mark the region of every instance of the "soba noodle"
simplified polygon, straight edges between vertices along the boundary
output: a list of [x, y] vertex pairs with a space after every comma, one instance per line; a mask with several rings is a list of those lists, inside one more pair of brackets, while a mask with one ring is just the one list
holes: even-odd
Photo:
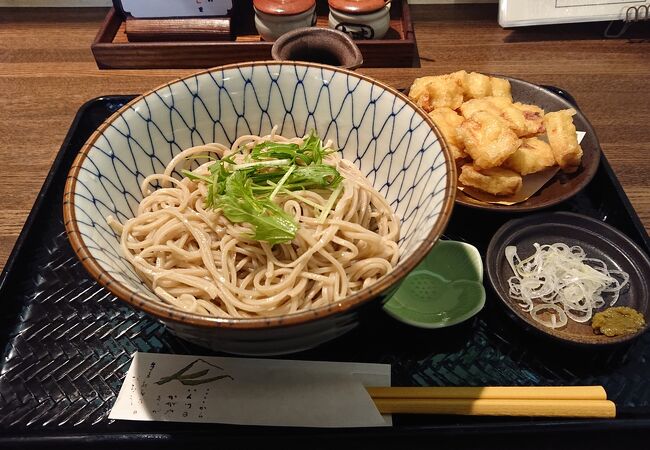
[[[175, 177], [182, 165], [208, 154], [221, 158], [228, 156], [237, 164], [244, 163], [254, 146], [266, 141], [302, 144], [306, 138], [286, 138], [275, 134], [275, 128], [269, 136], [241, 136], [229, 147], [216, 143], [186, 149], [174, 157], [163, 172], [146, 177], [141, 186], [144, 197], [140, 203], [135, 217], [121, 224], [110, 216], [107, 221], [121, 236], [121, 250], [144, 281], [163, 302], [181, 310], [211, 316], [246, 318], [289, 314], [333, 303], [372, 284], [392, 270], [399, 257], [399, 221], [387, 202], [352, 163], [331, 150], [323, 159], [323, 163], [335, 167], [343, 178], [338, 189], [278, 190], [272, 201], [292, 217], [299, 227], [292, 241], [273, 244], [251, 238], [252, 226], [247, 223], [233, 223], [224, 216], [223, 210], [205, 207], [209, 187], [200, 180]], [[213, 159], [192, 170], [190, 175], [207, 176]]]

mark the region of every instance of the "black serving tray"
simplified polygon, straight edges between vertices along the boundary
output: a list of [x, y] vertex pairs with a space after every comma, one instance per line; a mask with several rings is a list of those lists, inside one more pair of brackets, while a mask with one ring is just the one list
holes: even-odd
[[[565, 347], [524, 330], [510, 318], [489, 289], [486, 307], [475, 319], [444, 330], [421, 330], [397, 323], [379, 310], [350, 334], [312, 350], [288, 357], [302, 359], [391, 363], [394, 386], [518, 385], [603, 385], [619, 408], [616, 420], [575, 420], [441, 416], [396, 416], [392, 428], [370, 429], [320, 429], [253, 427], [225, 425], [115, 421], [107, 419], [134, 351], [209, 355], [213, 353], [178, 339], [155, 320], [130, 308], [92, 280], [74, 255], [67, 240], [62, 219], [62, 193], [68, 169], [81, 146], [100, 123], [134, 96], [112, 96], [93, 99], [81, 107], [63, 144], [0, 279], [0, 342], [4, 349], [0, 363], [0, 446], [11, 448], [69, 448], [77, 446], [143, 448], [194, 446], [267, 446], [280, 439], [285, 445], [324, 449], [339, 445], [405, 448], [414, 440], [429, 448], [551, 448], [595, 448], [630, 445], [645, 449], [650, 429], [650, 333], [628, 346], [594, 350]], [[604, 221], [628, 235], [647, 252], [650, 248], [650, 239], [603, 155], [596, 177], [581, 193], [551, 210], [575, 211]], [[492, 213], [456, 206], [444, 237], [473, 243], [484, 254], [491, 236], [502, 223], [520, 215]]]

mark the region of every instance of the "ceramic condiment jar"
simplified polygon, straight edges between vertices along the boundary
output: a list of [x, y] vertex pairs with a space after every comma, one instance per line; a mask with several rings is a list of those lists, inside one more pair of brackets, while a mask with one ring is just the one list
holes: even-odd
[[380, 0], [328, 0], [330, 9], [329, 22], [330, 27], [347, 33], [355, 39], [379, 39], [383, 38], [389, 28], [390, 20], [390, 1]]
[[316, 23], [315, 0], [254, 0], [253, 4], [255, 12], [255, 25], [258, 32], [265, 41], [273, 41], [285, 33], [294, 29], [304, 27], [312, 26]]

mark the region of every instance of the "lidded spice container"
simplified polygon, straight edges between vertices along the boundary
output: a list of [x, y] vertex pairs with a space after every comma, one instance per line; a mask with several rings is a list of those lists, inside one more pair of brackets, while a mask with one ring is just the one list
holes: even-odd
[[327, 0], [330, 8], [329, 21], [329, 27], [342, 31], [348, 34], [355, 39], [382, 39], [390, 27], [390, 1], [380, 0]]
[[265, 41], [273, 41], [283, 34], [297, 28], [307, 27], [315, 25], [316, 21], [315, 0], [254, 0], [253, 4], [255, 12], [255, 25], [258, 32]]

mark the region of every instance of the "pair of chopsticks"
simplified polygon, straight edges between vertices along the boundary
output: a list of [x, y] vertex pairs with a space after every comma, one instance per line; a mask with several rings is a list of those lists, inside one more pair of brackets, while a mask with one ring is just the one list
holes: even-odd
[[506, 416], [614, 418], [616, 414], [616, 405], [607, 399], [607, 394], [602, 386], [555, 386], [533, 387], [509, 387], [367, 387], [368, 391], [380, 413], [473, 415], [478, 416]]

